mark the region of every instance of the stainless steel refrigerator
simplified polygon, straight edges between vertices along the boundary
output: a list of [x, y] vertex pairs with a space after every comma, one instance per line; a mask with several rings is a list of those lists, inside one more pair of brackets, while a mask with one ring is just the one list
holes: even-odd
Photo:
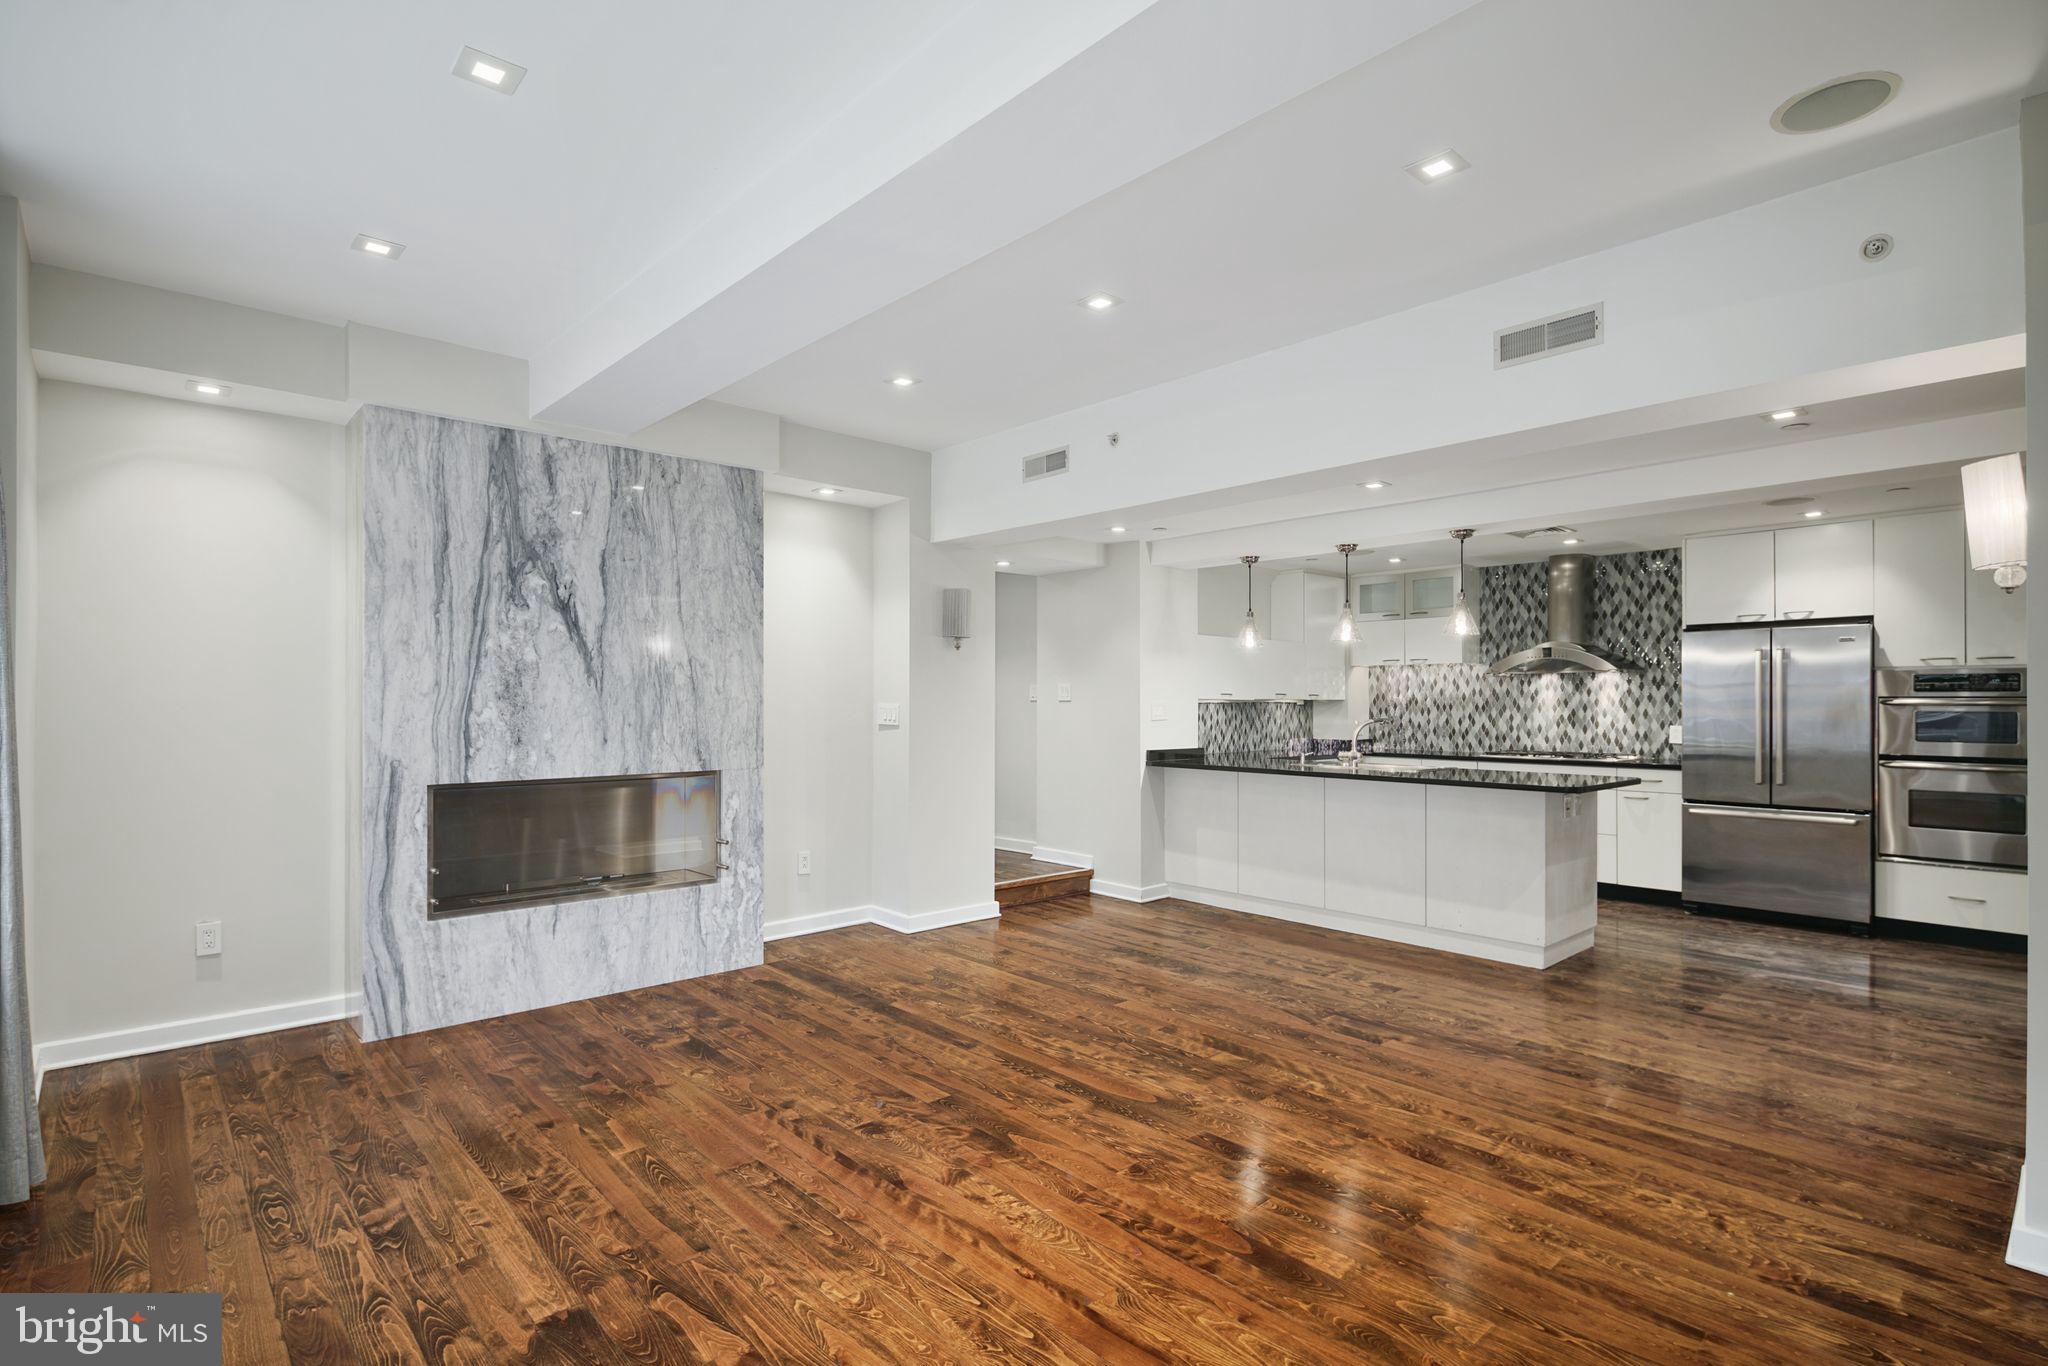
[[1873, 628], [1866, 618], [1769, 626], [1689, 627], [1683, 637], [1683, 897], [1688, 905], [1734, 907], [1868, 924], [1872, 914], [1874, 777]]

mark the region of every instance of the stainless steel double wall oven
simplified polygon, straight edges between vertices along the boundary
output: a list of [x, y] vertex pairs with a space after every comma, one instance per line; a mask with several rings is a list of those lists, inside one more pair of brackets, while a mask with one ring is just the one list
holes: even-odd
[[2022, 668], [1950, 668], [1885, 669], [1878, 671], [1878, 857], [1889, 860], [2025, 869], [2026, 865], [2026, 671]]

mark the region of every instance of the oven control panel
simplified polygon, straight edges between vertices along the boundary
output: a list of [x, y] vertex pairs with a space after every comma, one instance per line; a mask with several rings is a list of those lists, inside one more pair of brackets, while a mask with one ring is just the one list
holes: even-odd
[[1911, 690], [1914, 695], [2019, 695], [2025, 692], [2024, 670], [2000, 670], [1996, 671], [1916, 671], [1911, 676]]

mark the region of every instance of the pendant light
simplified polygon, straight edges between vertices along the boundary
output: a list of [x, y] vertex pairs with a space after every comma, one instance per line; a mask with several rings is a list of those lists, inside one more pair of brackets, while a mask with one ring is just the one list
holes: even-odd
[[1448, 634], [1459, 637], [1477, 636], [1479, 630], [1478, 623], [1468, 604], [1464, 584], [1464, 565], [1465, 543], [1474, 533], [1471, 528], [1459, 528], [1450, 533], [1458, 543], [1459, 550], [1457, 588], [1453, 608], [1445, 628]]
[[1356, 620], [1353, 613], [1351, 597], [1351, 584], [1348, 565], [1349, 556], [1357, 550], [1356, 543], [1343, 543], [1335, 547], [1343, 555], [1343, 606], [1331, 636], [1331, 642], [1346, 645], [1354, 643], [1357, 638]]
[[1239, 557], [1247, 569], [1247, 610], [1243, 624], [1237, 636], [1238, 644], [1247, 651], [1257, 650], [1262, 643], [1253, 605], [1253, 580], [1252, 569], [1260, 557], [1256, 555], [1247, 555]]

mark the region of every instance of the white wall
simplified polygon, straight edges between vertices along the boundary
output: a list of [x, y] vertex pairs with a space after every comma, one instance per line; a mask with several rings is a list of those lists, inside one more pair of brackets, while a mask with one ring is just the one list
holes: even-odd
[[[765, 500], [765, 931], [772, 936], [792, 919], [867, 906], [872, 901], [870, 790], [873, 771], [873, 551], [869, 509], [771, 493]], [[810, 852], [812, 872], [804, 877], [797, 872], [799, 850]]]
[[[8, 546], [6, 622], [14, 669], [15, 741], [20, 817], [24, 840], [23, 877], [24, 903], [34, 905], [36, 867], [28, 852], [29, 836], [36, 822], [34, 772], [35, 661], [37, 657], [36, 562], [38, 527], [35, 496], [39, 385], [30, 343], [30, 268], [28, 246], [16, 200], [0, 195], [0, 324], [7, 339], [0, 377], [0, 501]], [[31, 941], [36, 930], [31, 917], [27, 933]]]
[[996, 574], [994, 610], [995, 656], [995, 695], [994, 706], [996, 791], [995, 832], [1004, 847], [1025, 848], [1034, 842], [1036, 826], [1036, 707], [1030, 693], [1036, 682], [1037, 636], [1037, 579], [1028, 575]]
[[[2025, 1170], [2007, 1258], [2048, 1275], [2048, 962], [2038, 950], [2029, 956], [2026, 1076]], [[2023, 101], [2025, 302], [2030, 334], [2048, 338], [2048, 94]], [[2030, 452], [2048, 452], [2048, 345], [2029, 349], [2026, 382]], [[2048, 576], [2048, 500], [2033, 499], [2028, 532], [2031, 573]], [[2048, 594], [2037, 589], [2026, 594], [2027, 634], [2032, 641], [2048, 641]], [[2048, 930], [2048, 876], [2036, 874], [2029, 882], [2029, 927]], [[2037, 803], [2030, 809], [2029, 838], [2037, 848], [2048, 838], [2048, 804]], [[2032, 737], [2048, 744], [2048, 722], [2036, 719], [2030, 727], [2045, 734]]]
[[[341, 990], [345, 823], [349, 768], [343, 724], [347, 521], [343, 430], [333, 425], [54, 382], [42, 386], [36, 499], [40, 520], [37, 587], [43, 632], [36, 670], [37, 815], [29, 858], [44, 871], [31, 912], [30, 971], [36, 1040], [43, 1051], [89, 1035], [337, 997]], [[194, 958], [194, 923], [220, 919], [225, 951], [217, 958]]]
[[[1103, 568], [1044, 576], [1039, 580], [1038, 607], [1037, 845], [1046, 859], [1089, 863], [1101, 881], [1127, 886], [1140, 883], [1139, 803], [1145, 775], [1140, 734], [1140, 544], [1112, 545]], [[1062, 687], [1071, 691], [1071, 700], [1059, 701]]]

